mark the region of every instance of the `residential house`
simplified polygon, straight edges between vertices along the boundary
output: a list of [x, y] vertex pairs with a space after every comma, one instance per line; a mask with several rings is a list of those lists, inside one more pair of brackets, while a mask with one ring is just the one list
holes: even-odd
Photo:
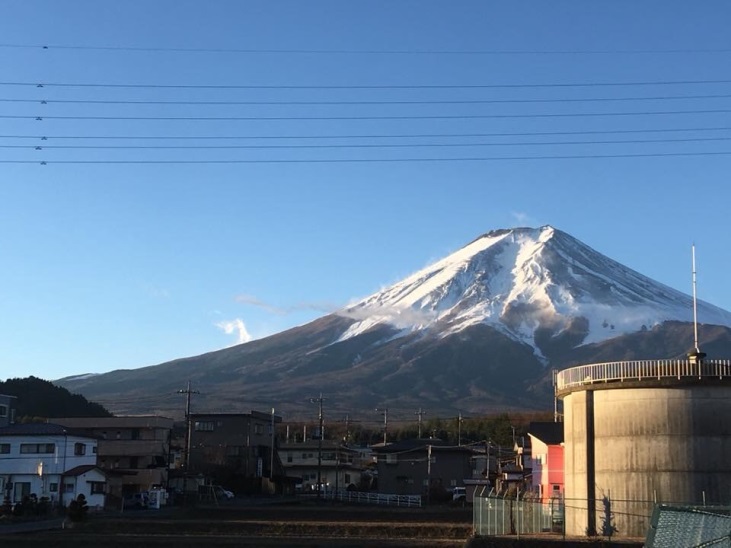
[[85, 496], [89, 505], [103, 506], [106, 481], [104, 472], [89, 473], [97, 464], [97, 439], [91, 435], [57, 424], [45, 423], [11, 424], [0, 429], [0, 489], [12, 505], [33, 494], [39, 498], [46, 497], [53, 503], [60, 503], [65, 506], [80, 494]]
[[372, 447], [377, 459], [378, 481], [378, 491], [385, 494], [416, 495], [429, 496], [431, 492], [445, 492], [457, 486], [464, 487], [464, 478], [470, 478], [472, 474], [472, 465], [471, 460], [473, 453], [469, 447], [451, 445], [438, 439], [412, 439], [384, 445], [380, 444]]
[[109, 479], [108, 493], [114, 497], [120, 498], [129, 494], [167, 486], [171, 431], [173, 426], [173, 419], [159, 416], [117, 416], [115, 417], [93, 417], [52, 419], [57, 423], [85, 432], [90, 435], [98, 438], [98, 467], [107, 472]]
[[339, 442], [328, 440], [307, 440], [302, 442], [286, 443], [282, 444], [279, 449], [279, 456], [287, 476], [299, 479], [298, 490], [305, 492], [317, 491], [318, 473], [324, 489], [337, 491], [357, 488], [360, 483], [363, 467], [359, 458], [360, 454], [358, 450], [350, 448]]
[[273, 489], [273, 482], [264, 480], [272, 480], [277, 476], [283, 476], [281, 464], [276, 453], [276, 424], [281, 423], [281, 417], [273, 414], [251, 411], [250, 413], [234, 414], [190, 414], [189, 462], [188, 472], [205, 474], [215, 479], [227, 478], [228, 488], [236, 487], [236, 491], [259, 492], [266, 482], [268, 491]]
[[8, 395], [0, 394], [0, 427], [4, 427], [14, 423], [15, 421], [15, 403], [16, 397]]
[[533, 422], [529, 424], [528, 433], [531, 441], [532, 455], [532, 488], [540, 497], [542, 501], [546, 502], [553, 498], [562, 498], [564, 489], [564, 460], [563, 423], [553, 422]]

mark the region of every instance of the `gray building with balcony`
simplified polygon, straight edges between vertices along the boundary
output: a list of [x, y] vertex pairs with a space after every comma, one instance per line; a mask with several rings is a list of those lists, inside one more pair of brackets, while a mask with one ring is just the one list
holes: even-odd
[[52, 422], [89, 433], [98, 439], [97, 450], [97, 465], [104, 471], [109, 473], [109, 494], [120, 497], [128, 494], [149, 490], [156, 486], [166, 486], [168, 479], [171, 435], [174, 419], [158, 416], [119, 416], [111, 417], [55, 418]]
[[281, 417], [273, 414], [252, 411], [248, 413], [199, 413], [190, 415], [189, 456], [188, 472], [204, 474], [218, 481], [225, 482], [229, 488], [245, 492], [274, 491], [273, 478], [283, 475], [281, 465], [276, 453], [276, 425], [281, 423]]
[[420, 495], [428, 499], [431, 493], [444, 494], [455, 487], [463, 487], [465, 478], [472, 478], [472, 463], [473, 451], [470, 447], [453, 445], [438, 439], [411, 439], [383, 445], [373, 445], [373, 452], [377, 459], [378, 481], [378, 493], [402, 495]]

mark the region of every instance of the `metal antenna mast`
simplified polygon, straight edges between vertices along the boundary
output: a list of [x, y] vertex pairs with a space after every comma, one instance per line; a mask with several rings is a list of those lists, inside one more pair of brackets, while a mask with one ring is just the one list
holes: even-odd
[[696, 271], [695, 250], [695, 246], [693, 243], [692, 248], [692, 274], [693, 296], [693, 310], [694, 332], [694, 348], [696, 354], [700, 354], [700, 351], [698, 341], [697, 307], [697, 290]]

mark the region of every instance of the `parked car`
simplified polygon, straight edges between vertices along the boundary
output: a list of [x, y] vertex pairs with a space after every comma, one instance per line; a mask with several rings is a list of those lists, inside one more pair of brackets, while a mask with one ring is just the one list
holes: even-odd
[[452, 500], [455, 501], [462, 501], [466, 500], [466, 488], [464, 487], [454, 487], [452, 490]]
[[123, 500], [123, 505], [124, 509], [145, 509], [149, 507], [150, 500], [149, 495], [145, 492], [141, 492], [125, 496]]
[[219, 485], [213, 485], [215, 496], [220, 499], [230, 499], [234, 498], [234, 493], [231, 491], [226, 489]]

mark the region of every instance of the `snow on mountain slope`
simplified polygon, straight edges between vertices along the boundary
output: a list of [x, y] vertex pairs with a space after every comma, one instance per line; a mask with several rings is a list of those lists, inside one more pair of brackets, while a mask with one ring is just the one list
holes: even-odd
[[[524, 228], [491, 231], [456, 252], [397, 283], [341, 311], [341, 315], [357, 320], [339, 339], [344, 340], [362, 333], [380, 324], [388, 324], [402, 330], [401, 334], [437, 327], [443, 337], [475, 324], [486, 323], [531, 346], [541, 355], [535, 340], [536, 329], [548, 330], [555, 336], [569, 329], [582, 331], [582, 344], [594, 343], [654, 326], [667, 320], [692, 321], [692, 297], [657, 282], [602, 255], [564, 232], [547, 226], [536, 229]], [[698, 302], [699, 322], [731, 326], [731, 313], [704, 302]]]

